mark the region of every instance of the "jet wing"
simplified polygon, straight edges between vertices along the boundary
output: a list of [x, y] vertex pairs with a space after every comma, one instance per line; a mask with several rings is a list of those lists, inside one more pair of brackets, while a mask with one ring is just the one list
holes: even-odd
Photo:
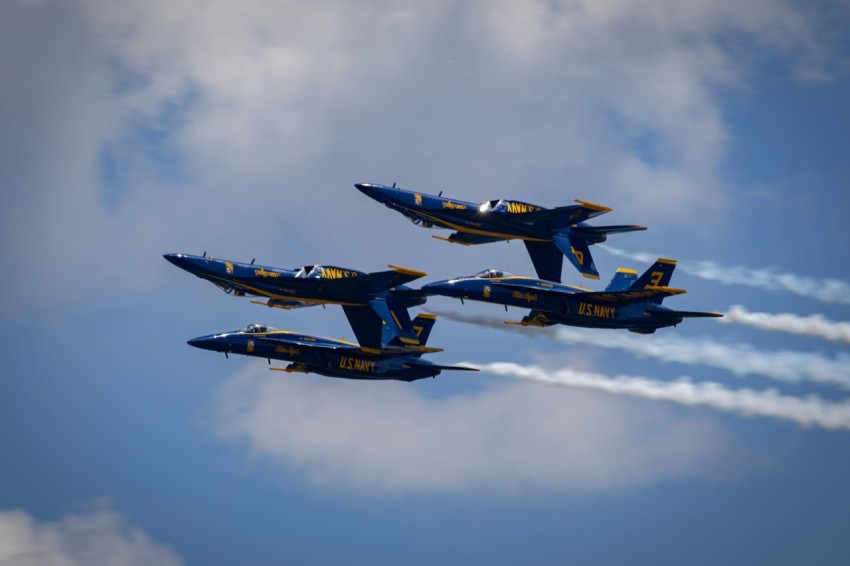
[[335, 279], [302, 279], [301, 281], [312, 281], [321, 284], [324, 288], [351, 294], [369, 294], [381, 292], [409, 282], [427, 275], [427, 273], [406, 268], [390, 265], [391, 270], [371, 273], [354, 277]]
[[508, 281], [498, 281], [493, 284], [503, 287], [525, 291], [532, 290], [536, 292], [565, 295], [595, 301], [619, 304], [623, 305], [647, 300], [651, 298], [663, 298], [684, 293], [686, 290], [663, 286], [648, 286], [642, 289], [594, 292], [592, 291], [578, 292], [574, 290], [560, 289], [556, 287], [545, 287], [538, 285], [531, 287], [527, 285], [515, 284]]
[[611, 211], [611, 208], [593, 203], [576, 199], [577, 205], [567, 205], [544, 210], [510, 215], [511, 220], [526, 224], [533, 224], [537, 226], [544, 226], [554, 229], [562, 228], [579, 223]]
[[264, 336], [260, 335], [254, 337], [253, 340], [269, 343], [284, 347], [303, 347], [318, 350], [324, 349], [327, 350], [334, 350], [343, 349], [354, 350], [351, 344], [340, 342], [317, 342], [309, 340], [300, 340], [287, 333], [287, 339], [276, 339], [274, 334]]
[[455, 232], [447, 238], [441, 236], [435, 235], [432, 236], [433, 238], [458, 244], [469, 246], [473, 245], [497, 242], [506, 240], [504, 239], [506, 238], [462, 232]]
[[589, 292], [581, 294], [581, 297], [599, 301], [621, 304], [628, 304], [648, 300], [652, 298], [664, 298], [685, 293], [687, 290], [663, 286], [648, 286], [642, 289], [615, 291]]

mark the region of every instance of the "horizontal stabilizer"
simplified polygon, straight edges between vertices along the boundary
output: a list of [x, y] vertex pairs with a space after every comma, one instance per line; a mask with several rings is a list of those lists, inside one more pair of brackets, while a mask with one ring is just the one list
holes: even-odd
[[250, 303], [266, 306], [272, 308], [279, 308], [287, 310], [315, 306], [319, 304], [314, 302], [294, 300], [270, 299], [266, 301], [251, 300]]
[[410, 346], [404, 345], [406, 346], [386, 346], [379, 348], [362, 347], [358, 350], [367, 354], [377, 354], [390, 356], [397, 355], [404, 355], [414, 353], [420, 354], [427, 353], [436, 353], [444, 351], [442, 348], [410, 345]]
[[269, 370], [276, 371], [282, 371], [288, 373], [302, 373], [306, 374], [311, 373], [309, 367], [304, 364], [294, 363], [282, 368], [280, 367], [269, 367]]
[[493, 236], [462, 232], [455, 232], [447, 238], [436, 235], [432, 235], [433, 238], [449, 242], [468, 246], [480, 244], [491, 243], [505, 240], [505, 238]]
[[647, 229], [647, 227], [639, 225], [613, 225], [611, 226], [579, 226], [572, 229], [573, 232], [580, 235], [588, 235], [592, 240], [596, 236], [637, 231], [642, 231]]
[[722, 313], [694, 311], [680, 311], [664, 309], [655, 309], [648, 311], [654, 316], [673, 318], [699, 318], [720, 317], [724, 316]]
[[471, 371], [481, 371], [477, 368], [462, 366], [455, 366], [434, 364], [423, 360], [410, 360], [404, 363], [405, 368], [421, 367], [434, 368], [442, 370]]

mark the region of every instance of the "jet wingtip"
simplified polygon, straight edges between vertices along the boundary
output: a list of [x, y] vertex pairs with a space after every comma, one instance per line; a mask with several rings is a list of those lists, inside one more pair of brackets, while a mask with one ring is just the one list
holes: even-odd
[[609, 212], [613, 210], [611, 207], [609, 207], [595, 203], [578, 199], [574, 199], [574, 202], [578, 203], [583, 207], [589, 209], [600, 212]]
[[415, 270], [409, 268], [393, 265], [388, 265], [389, 268], [394, 270], [402, 274], [407, 275], [418, 277], [423, 277], [428, 275], [428, 273], [423, 271]]

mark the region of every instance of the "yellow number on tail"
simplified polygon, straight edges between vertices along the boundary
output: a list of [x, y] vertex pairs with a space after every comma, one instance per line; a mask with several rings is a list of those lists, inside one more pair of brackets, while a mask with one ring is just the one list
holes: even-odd
[[650, 285], [653, 286], [659, 286], [661, 278], [663, 277], [663, 272], [654, 271], [651, 273], [650, 280]]
[[583, 252], [579, 251], [578, 252], [575, 248], [571, 246], [571, 250], [577, 259], [580, 265], [584, 265], [584, 259]]

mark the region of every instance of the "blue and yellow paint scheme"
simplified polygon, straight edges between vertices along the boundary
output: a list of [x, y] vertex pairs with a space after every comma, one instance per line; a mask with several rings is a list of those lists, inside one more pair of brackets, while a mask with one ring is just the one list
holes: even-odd
[[576, 205], [563, 206], [550, 209], [517, 200], [500, 199], [477, 203], [448, 198], [375, 184], [359, 183], [354, 186], [369, 197], [404, 215], [415, 224], [427, 228], [440, 228], [456, 230], [447, 238], [436, 236], [434, 238], [464, 245], [473, 245], [517, 239], [524, 242], [538, 276], [549, 281], [560, 282], [564, 255], [584, 277], [599, 279], [599, 275], [588, 246], [606, 241], [608, 234], [645, 230], [645, 226], [633, 225], [591, 226], [585, 221], [613, 210], [608, 207], [576, 199]]
[[706, 312], [676, 311], [661, 305], [664, 298], [684, 293], [685, 290], [668, 287], [676, 264], [674, 260], [660, 258], [639, 278], [635, 270], [620, 268], [605, 291], [596, 292], [552, 282], [512, 274], [494, 269], [485, 270], [475, 275], [435, 282], [423, 286], [420, 292], [426, 295], [435, 295], [493, 303], [509, 306], [530, 308], [531, 312], [520, 321], [505, 321], [509, 324], [544, 327], [556, 324], [593, 328], [625, 329], [639, 334], [651, 334], [658, 328], [675, 326], [686, 318], [699, 317], [720, 317], [720, 313]]
[[327, 304], [341, 305], [360, 343], [376, 349], [396, 337], [404, 343], [415, 345], [419, 343], [407, 309], [425, 303], [425, 298], [403, 285], [428, 274], [423, 272], [390, 265], [391, 270], [371, 273], [330, 265], [312, 265], [290, 270], [209, 257], [178, 253], [163, 255], [171, 263], [201, 278], [209, 281], [227, 293], [236, 296], [249, 296], [264, 297], [266, 301], [251, 301], [270, 307], [288, 309]]
[[369, 380], [397, 380], [409, 382], [438, 375], [443, 370], [478, 371], [470, 367], [438, 365], [421, 359], [422, 354], [442, 351], [438, 348], [428, 348], [425, 344], [435, 321], [434, 315], [422, 313], [414, 319], [413, 324], [418, 330], [421, 346], [410, 346], [395, 340], [381, 348], [368, 348], [349, 342], [307, 335], [256, 324], [252, 324], [240, 330], [199, 337], [188, 341], [189, 345], [207, 350], [265, 358], [271, 363], [272, 359], [290, 362], [287, 367], [271, 367], [269, 369], [291, 373], [314, 373], [332, 377]]

